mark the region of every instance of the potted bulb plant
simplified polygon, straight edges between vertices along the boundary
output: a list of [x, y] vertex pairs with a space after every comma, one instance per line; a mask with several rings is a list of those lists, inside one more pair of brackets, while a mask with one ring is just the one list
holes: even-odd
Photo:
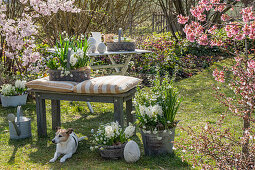
[[178, 93], [176, 88], [174, 88], [171, 82], [168, 78], [164, 78], [161, 82], [158, 78], [154, 80], [153, 85], [150, 92], [144, 92], [139, 88], [136, 97], [136, 116], [137, 120], [136, 122], [141, 129], [142, 138], [144, 147], [145, 155], [155, 155], [167, 153], [173, 153], [173, 144], [175, 133], [175, 128], [177, 124], [175, 117], [179, 108], [181, 102], [178, 97]]
[[15, 107], [21, 105], [25, 105], [27, 100], [27, 95], [26, 91], [27, 89], [25, 85], [26, 83], [25, 81], [17, 80], [16, 81], [14, 86], [10, 84], [5, 84], [1, 86], [1, 98], [2, 106], [4, 107], [8, 107], [10, 106]]
[[133, 136], [135, 131], [135, 127], [131, 124], [124, 130], [125, 129], [122, 129], [118, 122], [113, 122], [101, 125], [100, 125], [96, 133], [93, 134], [93, 141], [92, 139], [93, 146], [90, 147], [91, 150], [98, 149], [99, 149], [100, 153], [100, 155], [104, 158], [112, 159], [116, 159], [123, 158], [123, 154], [125, 145], [129, 139]]
[[70, 39], [66, 33], [62, 33], [65, 38], [60, 35], [55, 47], [54, 48], [54, 52], [50, 56], [46, 58], [46, 64], [49, 69], [49, 78], [50, 80], [59, 81], [70, 81], [81, 82], [85, 80], [90, 79], [90, 73], [91, 69], [90, 69], [89, 65], [91, 61], [89, 56], [86, 55], [89, 46], [86, 38], [82, 35], [77, 37], [71, 37]]

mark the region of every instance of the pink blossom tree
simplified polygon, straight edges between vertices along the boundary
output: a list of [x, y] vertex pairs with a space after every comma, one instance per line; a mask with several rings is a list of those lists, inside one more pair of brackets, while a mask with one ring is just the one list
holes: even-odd
[[24, 77], [29, 71], [32, 75], [33, 73], [37, 74], [41, 66], [41, 56], [36, 48], [36, 41], [35, 37], [39, 34], [40, 27], [36, 22], [40, 16], [49, 16], [60, 11], [67, 12], [76, 13], [80, 12], [80, 9], [76, 8], [73, 0], [50, 0], [46, 1], [38, 0], [21, 0], [15, 3], [20, 7], [19, 16], [10, 15], [10, 7], [11, 9], [10, 1], [0, 1], [0, 27], [2, 43], [1, 50], [2, 48], [4, 54], [3, 58], [13, 65], [13, 69], [8, 71], [12, 71], [15, 73], [17, 69], [21, 75], [22, 73]]
[[[255, 60], [253, 59], [254, 53], [248, 54], [249, 49], [248, 42], [254, 43], [255, 35], [255, 17], [254, 8], [255, 2], [251, 3], [245, 2], [243, 8], [241, 2], [234, 0], [228, 3], [218, 0], [200, 0], [198, 4], [194, 7], [191, 10], [192, 17], [179, 16], [178, 19], [180, 24], [185, 24], [184, 31], [188, 40], [192, 42], [196, 42], [200, 45], [216, 46], [225, 47], [223, 42], [227, 39], [221, 33], [225, 34], [227, 38], [235, 42], [242, 41], [245, 43], [245, 49], [242, 51], [235, 51], [235, 65], [230, 69], [228, 71], [232, 72], [232, 79], [229, 85], [234, 93], [234, 97], [227, 97], [224, 93], [220, 93], [218, 89], [215, 88], [219, 101], [226, 106], [234, 115], [239, 117], [243, 121], [243, 125], [241, 128], [243, 132], [238, 138], [227, 129], [222, 127], [224, 116], [218, 121], [217, 127], [209, 124], [202, 128], [202, 132], [196, 132], [191, 128], [186, 130], [191, 136], [192, 142], [188, 142], [190, 147], [179, 143], [176, 145], [183, 149], [187, 149], [191, 150], [191, 153], [198, 155], [201, 157], [208, 156], [216, 161], [216, 165], [218, 168], [229, 169], [235, 168], [240, 169], [255, 169], [255, 164], [254, 160], [255, 154], [255, 147], [254, 140], [255, 135], [253, 130], [255, 119], [254, 119], [255, 95]], [[217, 14], [220, 15], [221, 21], [216, 23], [206, 22], [208, 17], [211, 17], [205, 14], [209, 11], [217, 11]], [[226, 70], [220, 71], [216, 70], [212, 73], [216, 81], [225, 82], [225, 78], [224, 74]], [[223, 12], [226, 10], [237, 7], [241, 8], [240, 14], [241, 18], [232, 17], [230, 14]], [[207, 168], [211, 168], [213, 167], [200, 160], [201, 161], [194, 160], [195, 164]], [[241, 147], [241, 151], [237, 151], [239, 147]]]

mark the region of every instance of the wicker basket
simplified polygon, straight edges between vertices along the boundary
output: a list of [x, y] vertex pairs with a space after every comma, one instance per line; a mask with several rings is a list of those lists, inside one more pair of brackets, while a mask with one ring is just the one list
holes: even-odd
[[114, 42], [110, 43], [107, 43], [107, 51], [135, 51], [136, 45], [134, 42]]
[[145, 133], [144, 133], [142, 129], [141, 131], [142, 137], [145, 154], [146, 155], [150, 156], [153, 155], [165, 154], [169, 153], [173, 153], [173, 144], [175, 133], [175, 128], [173, 128], [166, 132], [161, 131], [156, 134], [150, 133], [151, 134]]
[[126, 143], [123, 144], [114, 146], [103, 146], [103, 149], [100, 149], [100, 153], [101, 157], [108, 159], [120, 159], [124, 157], [124, 150]]
[[70, 74], [69, 74], [66, 76], [61, 76], [61, 70], [49, 70], [49, 80], [52, 81], [69, 81], [80, 82], [90, 79], [90, 71], [91, 71], [90, 67], [87, 67], [82, 69], [76, 70], [70, 70]]

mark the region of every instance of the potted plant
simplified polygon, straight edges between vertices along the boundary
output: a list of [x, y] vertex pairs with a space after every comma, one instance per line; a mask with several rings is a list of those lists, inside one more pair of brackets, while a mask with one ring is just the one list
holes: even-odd
[[60, 34], [59, 42], [58, 40], [55, 47], [54, 46], [54, 51], [51, 56], [47, 57], [46, 60], [46, 64], [49, 69], [49, 78], [50, 80], [59, 81], [70, 81], [81, 82], [90, 78], [90, 69], [89, 65], [91, 61], [89, 56], [86, 55], [88, 47], [88, 43], [86, 38], [82, 35], [78, 37], [73, 37], [69, 38], [65, 33], [62, 34], [66, 36], [64, 39]]
[[2, 105], [3, 107], [7, 107], [11, 106], [15, 107], [19, 105], [25, 105], [27, 100], [27, 95], [26, 91], [27, 89], [25, 85], [26, 83], [25, 81], [17, 80], [16, 81], [14, 86], [10, 84], [5, 84], [1, 86], [1, 99]]
[[127, 142], [133, 135], [135, 131], [135, 127], [131, 124], [124, 130], [125, 129], [122, 129], [118, 122], [113, 122], [101, 125], [100, 125], [96, 133], [93, 134], [93, 141], [92, 139], [93, 146], [90, 147], [91, 150], [98, 149], [99, 149], [100, 153], [100, 155], [104, 158], [112, 159], [116, 159], [123, 158], [123, 154], [125, 145]]
[[162, 81], [157, 78], [153, 81], [153, 86], [150, 92], [144, 92], [139, 88], [136, 97], [136, 116], [137, 120], [136, 122], [141, 129], [142, 138], [144, 147], [145, 155], [156, 155], [166, 153], [172, 153], [173, 144], [175, 133], [175, 128], [177, 124], [175, 117], [179, 108], [181, 102], [178, 97], [178, 93], [176, 88], [174, 88], [171, 82], [168, 78], [164, 78]]

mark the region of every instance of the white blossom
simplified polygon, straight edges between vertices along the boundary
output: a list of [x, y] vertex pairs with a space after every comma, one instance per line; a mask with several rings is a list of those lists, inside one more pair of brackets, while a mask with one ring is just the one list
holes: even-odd
[[78, 59], [75, 57], [75, 54], [72, 54], [70, 57], [70, 62], [71, 66], [73, 66], [77, 63]]
[[16, 80], [15, 83], [15, 87], [19, 89], [25, 89], [25, 87], [26, 81]]
[[133, 136], [135, 129], [135, 128], [132, 124], [130, 125], [125, 129], [124, 133], [126, 137], [127, 138], [131, 138], [129, 137]]
[[2, 88], [1, 92], [2, 90], [1, 94], [5, 96], [9, 96], [12, 95], [13, 91], [15, 91], [15, 88], [10, 84], [6, 84], [2, 86]]
[[105, 134], [107, 138], [111, 138], [114, 134], [114, 132], [112, 126], [109, 126], [109, 125], [105, 127]]
[[76, 53], [78, 57], [83, 58], [84, 54], [83, 50], [79, 48]]

